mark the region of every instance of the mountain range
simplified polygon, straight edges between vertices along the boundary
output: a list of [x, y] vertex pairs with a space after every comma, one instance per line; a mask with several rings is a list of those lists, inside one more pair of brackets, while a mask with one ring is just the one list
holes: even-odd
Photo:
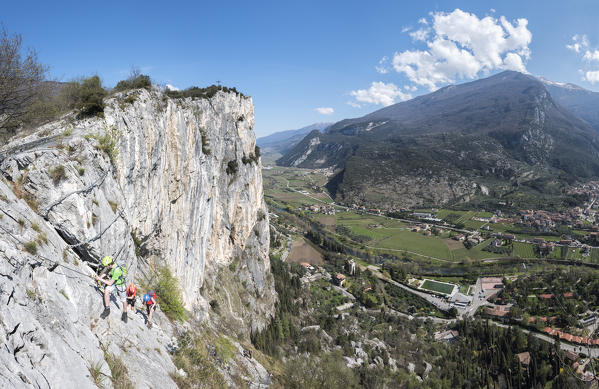
[[277, 161], [280, 165], [310, 168], [332, 168], [337, 172], [327, 186], [336, 200], [347, 203], [359, 203], [387, 207], [453, 204], [467, 201], [508, 202], [522, 206], [563, 200], [569, 186], [576, 182], [599, 176], [599, 116], [597, 112], [599, 94], [568, 84], [551, 83], [520, 72], [506, 71], [487, 78], [463, 84], [447, 86], [432, 93], [389, 106], [359, 118], [343, 120], [330, 126], [325, 134], [313, 131]]
[[315, 123], [299, 129], [282, 131], [271, 134], [263, 137], [257, 138], [256, 142], [263, 152], [271, 152], [284, 154], [294, 147], [297, 144], [309, 133], [315, 130], [322, 131], [334, 123], [326, 122], [321, 123]]

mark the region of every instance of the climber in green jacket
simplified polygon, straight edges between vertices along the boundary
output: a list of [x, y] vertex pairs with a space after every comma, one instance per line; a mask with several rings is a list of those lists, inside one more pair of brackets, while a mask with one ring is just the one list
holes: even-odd
[[99, 282], [105, 284], [104, 293], [104, 310], [100, 316], [104, 319], [110, 314], [110, 294], [114, 292], [117, 300], [118, 301], [126, 302], [125, 283], [126, 283], [125, 272], [121, 266], [117, 265], [111, 257], [107, 256], [102, 259], [102, 264], [105, 269], [100, 276], [95, 275], [95, 279]]

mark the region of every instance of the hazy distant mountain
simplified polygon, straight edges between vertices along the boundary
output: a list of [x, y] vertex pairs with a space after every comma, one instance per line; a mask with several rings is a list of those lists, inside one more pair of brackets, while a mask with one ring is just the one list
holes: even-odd
[[489, 194], [496, 198], [518, 192], [518, 201], [527, 202], [541, 201], [539, 196], [563, 194], [568, 184], [576, 180], [599, 176], [599, 134], [589, 125], [555, 102], [543, 83], [531, 76], [516, 72], [506, 71], [488, 78], [443, 88], [435, 92], [384, 108], [360, 118], [344, 120], [334, 124], [323, 134], [313, 131], [278, 161], [281, 165], [313, 168], [336, 167], [340, 172], [328, 185], [338, 201], [370, 203], [388, 207], [400, 205], [442, 204], [450, 202], [467, 201]]
[[304, 138], [309, 133], [314, 130], [320, 131], [325, 129], [333, 123], [324, 123], [315, 123], [299, 129], [293, 130], [280, 131], [264, 137], [258, 138], [256, 141], [258, 145], [263, 151], [270, 152], [277, 152], [284, 154], [292, 148]]
[[580, 118], [588, 122], [595, 130], [599, 131], [599, 93], [590, 91], [576, 85], [553, 82], [540, 78], [555, 101]]

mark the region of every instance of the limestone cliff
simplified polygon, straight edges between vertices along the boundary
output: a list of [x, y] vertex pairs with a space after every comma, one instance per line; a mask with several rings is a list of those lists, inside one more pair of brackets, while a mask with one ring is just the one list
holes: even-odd
[[[273, 312], [275, 297], [268, 256], [269, 239], [268, 218], [262, 195], [261, 165], [255, 149], [252, 100], [239, 94], [219, 92], [210, 99], [170, 99], [158, 91], [137, 90], [107, 98], [104, 117], [76, 120], [74, 113], [0, 149], [0, 305], [0, 338], [7, 341], [0, 351], [0, 386], [53, 387], [91, 387], [90, 368], [97, 360], [106, 371], [102, 346], [107, 353], [127, 358], [136, 387], [174, 387], [170, 376], [175, 370], [166, 348], [176, 329], [159, 313], [156, 327], [148, 333], [139, 314], [125, 326], [114, 313], [105, 321], [97, 318], [102, 308], [100, 293], [86, 275], [103, 255], [111, 255], [128, 266], [130, 280], [145, 281], [152, 277], [151, 265], [167, 265], [179, 279], [187, 310], [210, 327], [224, 327], [246, 339], [251, 328], [263, 327]], [[268, 385], [268, 375], [256, 361], [243, 361], [245, 381]]]

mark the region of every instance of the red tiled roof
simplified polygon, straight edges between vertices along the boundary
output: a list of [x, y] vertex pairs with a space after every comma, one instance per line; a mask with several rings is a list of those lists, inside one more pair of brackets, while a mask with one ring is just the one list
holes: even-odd
[[551, 294], [543, 294], [539, 295], [539, 297], [545, 299], [549, 299], [553, 297], [553, 295]]
[[563, 296], [566, 298], [572, 298], [574, 296], [573, 292], [566, 292], [568, 293], [564, 293]]

